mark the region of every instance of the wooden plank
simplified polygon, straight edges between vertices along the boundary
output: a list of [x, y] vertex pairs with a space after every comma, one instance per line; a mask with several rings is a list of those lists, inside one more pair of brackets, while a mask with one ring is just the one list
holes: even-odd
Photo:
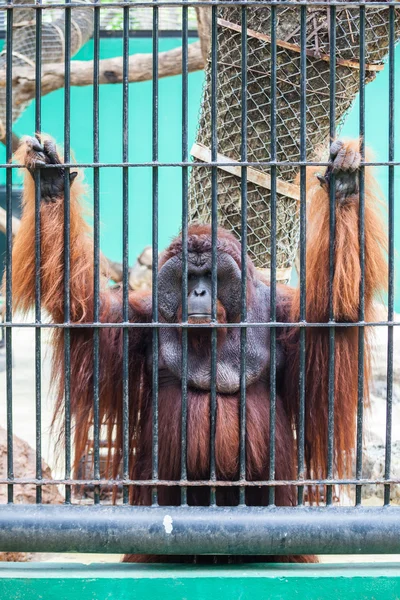
[[231, 566], [227, 567], [210, 566], [109, 564], [87, 565], [48, 563], [1, 563], [0, 568], [0, 598], [14, 600], [145, 600], [161, 598], [165, 600], [208, 600], [213, 598], [251, 600], [290, 600], [295, 599], [322, 600], [394, 600], [400, 598], [400, 565], [396, 563], [348, 564], [344, 565], [291, 565], [283, 564]]
[[[247, 180], [269, 190], [271, 189], [271, 178], [269, 175], [251, 167], [247, 167]], [[296, 200], [300, 201], [300, 190], [299, 186], [277, 179], [276, 185], [277, 189], [277, 193]], [[212, 162], [211, 155], [211, 150], [199, 143], [195, 143], [192, 147], [190, 152], [195, 158], [204, 162]], [[242, 170], [242, 166], [230, 165], [231, 166], [217, 164], [217, 168], [241, 178]], [[217, 163], [235, 163], [238, 161], [236, 161], [217, 152]]]

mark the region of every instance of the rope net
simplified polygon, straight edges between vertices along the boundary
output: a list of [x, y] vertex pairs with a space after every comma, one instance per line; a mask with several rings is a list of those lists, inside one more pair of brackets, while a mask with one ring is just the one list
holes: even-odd
[[[222, 6], [217, 9], [217, 112], [216, 125], [218, 160], [240, 161], [242, 137], [241, 100], [242, 87], [241, 66], [241, 7]], [[271, 39], [270, 7], [247, 7], [247, 158], [249, 162], [269, 161], [271, 156]], [[277, 61], [276, 88], [276, 161], [300, 161], [300, 85], [301, 81], [300, 56], [300, 7], [281, 7], [276, 12]], [[330, 6], [308, 6], [306, 17], [306, 154], [307, 160], [325, 159], [320, 148], [328, 148], [330, 125]], [[360, 86], [360, 8], [348, 6], [336, 8], [336, 87], [335, 106], [337, 131], [339, 131], [346, 113], [352, 105]], [[298, 190], [295, 194], [293, 184], [298, 168], [291, 166], [277, 167], [278, 188], [277, 201], [277, 230], [276, 239], [278, 279], [287, 280], [297, 251], [299, 237]], [[268, 268], [270, 264], [270, 194], [268, 178], [270, 167], [257, 166], [254, 177], [248, 168], [248, 225], [247, 238], [249, 255], [259, 268]], [[371, 82], [382, 67], [389, 48], [389, 10], [386, 6], [365, 7], [365, 83]], [[234, 173], [217, 168], [217, 194], [219, 223], [241, 238], [241, 182], [239, 165]], [[191, 220], [210, 221], [212, 188], [210, 167], [193, 167], [189, 191]], [[196, 143], [192, 149], [192, 156], [198, 161], [208, 162], [211, 157], [211, 60], [207, 66], [201, 111]], [[400, 12], [395, 10], [395, 34], [397, 40], [400, 34]]]
[[[13, 70], [19, 67], [35, 67], [36, 61], [36, 9], [19, 8], [13, 12], [13, 24], [12, 35], [13, 41], [12, 60]], [[43, 64], [64, 62], [65, 52], [65, 10], [60, 8], [42, 10], [41, 44], [42, 48], [41, 58]], [[79, 7], [71, 9], [71, 56], [73, 56], [90, 37], [93, 31], [93, 10]], [[6, 87], [0, 87], [0, 137], [4, 138], [5, 134], [6, 112]], [[12, 105], [12, 120], [14, 123], [29, 103], [16, 104], [13, 100]], [[6, 70], [6, 43], [3, 50], [0, 54], [0, 71]], [[32, 0], [20, 0], [18, 4], [30, 4]], [[53, 4], [58, 0], [45, 0], [42, 4]]]

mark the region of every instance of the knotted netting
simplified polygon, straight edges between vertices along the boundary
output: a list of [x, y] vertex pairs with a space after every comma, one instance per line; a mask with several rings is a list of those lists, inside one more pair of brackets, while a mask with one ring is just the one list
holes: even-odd
[[[36, 21], [37, 9], [21, 7], [13, 11], [12, 42], [12, 58], [13, 74], [17, 71], [19, 67], [28, 67], [35, 68], [36, 60], [36, 36], [37, 32]], [[41, 56], [43, 64], [58, 63], [63, 62], [65, 57], [65, 10], [61, 8], [42, 9], [41, 44]], [[92, 8], [76, 7], [71, 10], [71, 38], [70, 43], [72, 57], [91, 36], [93, 31], [93, 12]], [[5, 134], [6, 112], [6, 87], [0, 87], [0, 138], [4, 138]], [[15, 103], [14, 98], [17, 89], [13, 86], [12, 121], [16, 120], [26, 107], [28, 103]], [[7, 52], [5, 43], [3, 50], [0, 54], [0, 71], [6, 71]], [[32, 0], [18, 0], [18, 4], [32, 4]], [[41, 4], [54, 4], [57, 0], [46, 0]]]
[[[241, 6], [218, 6], [217, 37], [217, 112], [216, 125], [218, 162], [240, 161], [242, 139]], [[277, 65], [276, 82], [276, 161], [300, 161], [300, 101], [301, 97], [300, 38], [300, 8], [295, 6], [276, 8]], [[271, 156], [271, 80], [270, 7], [253, 7], [247, 7], [247, 158], [249, 162], [269, 161]], [[330, 7], [329, 2], [324, 6], [308, 6], [306, 10], [306, 154], [307, 160], [321, 159], [318, 149], [328, 147], [330, 127]], [[338, 130], [359, 89], [360, 81], [360, 6], [336, 6], [336, 118]], [[293, 183], [298, 169], [294, 166], [279, 166], [277, 170], [277, 234], [276, 238], [278, 279], [287, 280], [297, 251], [299, 234], [298, 202], [300, 191]], [[259, 268], [268, 268], [270, 264], [270, 166], [260, 166], [248, 170], [247, 196], [248, 224], [247, 238], [249, 254]], [[384, 6], [365, 6], [365, 83], [371, 82], [382, 67], [389, 48], [389, 8]], [[217, 167], [217, 194], [219, 223], [241, 238], [241, 170], [239, 166], [228, 171], [223, 167]], [[210, 221], [212, 188], [210, 167], [194, 167], [191, 172], [190, 191], [190, 215], [193, 220]], [[211, 162], [211, 83], [212, 67], [210, 59], [207, 65], [201, 112], [196, 142], [191, 152], [196, 161]], [[400, 36], [400, 12], [395, 8], [395, 38]]]

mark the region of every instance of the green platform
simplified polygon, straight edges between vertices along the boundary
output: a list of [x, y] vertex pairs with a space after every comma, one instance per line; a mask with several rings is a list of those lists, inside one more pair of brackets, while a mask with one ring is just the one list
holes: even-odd
[[254, 565], [243, 567], [215, 567], [211, 568], [182, 566], [103, 564], [95, 565], [62, 565], [54, 563], [29, 564], [3, 563], [0, 567], [0, 600], [171, 600], [221, 600], [225, 599], [240, 600], [347, 600], [392, 600], [400, 598], [400, 564], [388, 563], [341, 565]]

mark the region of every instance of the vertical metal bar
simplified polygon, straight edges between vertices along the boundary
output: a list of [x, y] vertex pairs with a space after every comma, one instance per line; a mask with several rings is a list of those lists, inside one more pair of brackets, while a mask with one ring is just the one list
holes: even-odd
[[[328, 445], [327, 468], [327, 478], [331, 479], [333, 475], [334, 449], [334, 398], [335, 358], [335, 327], [329, 327], [329, 359], [328, 382]], [[330, 132], [330, 137], [332, 141], [335, 137], [336, 133], [336, 114], [335, 107], [336, 85], [336, 6], [330, 6], [329, 10], [330, 18]], [[329, 232], [329, 322], [334, 322], [333, 295], [334, 261], [335, 222], [336, 196], [336, 189], [335, 176], [331, 175], [330, 189]], [[332, 504], [332, 486], [328, 485], [326, 491], [326, 502], [328, 505]]]
[[[276, 210], [276, 182], [277, 176], [276, 167], [273, 163], [276, 159], [276, 110], [277, 104], [276, 100], [277, 88], [277, 34], [276, 29], [277, 17], [276, 13], [277, 9], [275, 4], [271, 4], [271, 45], [271, 111], [270, 115], [271, 125], [271, 140], [270, 144], [271, 166], [271, 199], [270, 203], [271, 219], [270, 278], [270, 321], [276, 321], [276, 219], [277, 215]], [[269, 448], [269, 481], [275, 480], [275, 462], [276, 446], [275, 442], [276, 422], [276, 328], [271, 326], [270, 333], [270, 415]], [[269, 487], [269, 504], [273, 505], [275, 502], [275, 487]]]
[[[129, 7], [124, 7], [123, 12], [123, 95], [122, 150], [124, 163], [128, 162], [129, 158], [129, 120], [128, 111], [129, 77]], [[123, 277], [123, 320], [125, 323], [129, 321], [129, 167], [123, 167]], [[123, 479], [129, 479], [129, 358], [129, 329], [126, 327], [123, 328], [123, 408], [122, 420], [123, 434]], [[127, 504], [129, 500], [129, 490], [128, 486], [123, 486], [123, 503]]]
[[[240, 367], [240, 471], [239, 475], [241, 480], [246, 480], [246, 378], [247, 330], [246, 326], [241, 328], [240, 349], [240, 358], [241, 362]], [[242, 6], [241, 13], [241, 92], [241, 158], [242, 162], [247, 162], [247, 10], [246, 6]], [[241, 276], [241, 319], [242, 323], [246, 323], [247, 319], [247, 167], [242, 165], [241, 172], [241, 239], [241, 261], [242, 265]], [[245, 487], [241, 487], [239, 501], [241, 505], [245, 505]]]
[[[40, 169], [35, 171], [35, 322], [41, 324], [41, 217], [41, 175]], [[35, 393], [36, 415], [36, 477], [39, 481], [42, 477], [41, 438], [41, 327], [35, 327]], [[42, 51], [42, 10], [36, 9], [36, 20], [35, 72], [35, 130], [37, 133], [41, 131], [41, 73]], [[36, 486], [36, 502], [41, 504], [42, 496], [42, 490], [41, 486]], [[41, 0], [37, 0], [36, 4], [41, 5]]]
[[[212, 12], [211, 53], [211, 161], [216, 163], [217, 159], [217, 7], [213, 4]], [[211, 406], [210, 437], [210, 481], [216, 481], [215, 444], [216, 426], [216, 406], [217, 402], [216, 391], [217, 359], [217, 329], [212, 327], [211, 334], [211, 385], [210, 402]], [[218, 217], [217, 208], [218, 194], [217, 167], [212, 165], [212, 193], [211, 222], [212, 244], [212, 297], [211, 318], [213, 324], [217, 321], [217, 237]], [[216, 505], [216, 492], [215, 487], [211, 487], [210, 501], [211, 505]]]
[[[6, 395], [7, 417], [7, 477], [10, 482], [14, 479], [13, 465], [13, 406], [12, 373], [12, 327], [6, 327]], [[12, 157], [12, 59], [13, 31], [13, 10], [8, 8], [7, 13], [6, 50], [7, 54], [6, 63], [6, 161], [9, 162]], [[6, 169], [6, 207], [7, 211], [6, 222], [6, 321], [11, 324], [12, 318], [12, 169]], [[13, 503], [13, 485], [9, 484], [7, 490], [7, 502]], [[13, 0], [6, 0], [10, 4]]]
[[[358, 330], [358, 392], [357, 415], [356, 471], [356, 479], [362, 479], [362, 452], [363, 430], [364, 396], [364, 362], [365, 340], [365, 328], [359, 325]], [[365, 315], [365, 177], [364, 166], [360, 166], [359, 175], [359, 241], [360, 275], [359, 298], [359, 321], [364, 321]], [[365, 158], [365, 66], [366, 61], [365, 56], [365, 6], [360, 5], [359, 9], [360, 31], [360, 88], [359, 97], [360, 101], [359, 116], [360, 151], [363, 162]], [[356, 485], [356, 505], [361, 504], [362, 490], [362, 485]]]
[[[94, 447], [93, 452], [94, 479], [100, 479], [100, 423], [99, 406], [100, 400], [99, 396], [100, 362], [100, 330], [95, 324], [99, 322], [100, 316], [100, 267], [99, 263], [100, 227], [99, 180], [99, 167], [93, 167], [94, 224], [93, 238], [94, 246], [94, 254], [93, 259], [94, 263], [93, 278], [94, 294], [93, 317], [93, 438]], [[94, 7], [94, 23], [93, 40], [94, 46], [93, 69], [93, 159], [94, 163], [99, 163], [99, 69], [100, 23], [100, 7]], [[96, 485], [94, 489], [94, 504], [100, 504], [100, 487]]]
[[[393, 161], [395, 156], [395, 10], [394, 6], [389, 6], [389, 140], [388, 155], [389, 161]], [[388, 321], [393, 321], [394, 315], [394, 194], [395, 190], [394, 179], [394, 165], [389, 165], [388, 196], [388, 307]], [[387, 388], [386, 411], [386, 430], [385, 453], [385, 479], [389, 479], [391, 470], [392, 415], [393, 385], [393, 326], [388, 326], [387, 359]], [[390, 505], [390, 484], [386, 484], [384, 488], [384, 505]]]
[[[64, 332], [64, 386], [65, 408], [65, 479], [71, 478], [71, 372], [70, 345], [71, 333], [70, 328], [65, 327]], [[70, 189], [69, 168], [65, 168], [64, 193], [64, 324], [70, 323]], [[70, 69], [71, 47], [71, 8], [67, 6], [65, 10], [65, 84], [64, 107], [64, 159], [65, 163], [69, 163], [70, 159]], [[71, 486], [66, 484], [65, 493], [65, 503], [71, 503]], [[70, 4], [71, 0], [66, 0], [66, 4]]]
[[[183, 5], [182, 10], [182, 133], [182, 161], [187, 163], [188, 159], [188, 7]], [[182, 322], [186, 323], [188, 319], [188, 166], [182, 167]], [[188, 328], [182, 327], [182, 384], [181, 391], [182, 397], [181, 430], [181, 479], [186, 481], [187, 477], [187, 396], [188, 374]], [[181, 487], [181, 505], [187, 505], [187, 487]]]
[[[305, 369], [306, 347], [306, 328], [300, 328], [299, 339], [299, 404], [298, 427], [298, 438], [297, 442], [298, 450], [298, 479], [304, 479], [304, 454], [305, 432], [305, 392], [306, 388]], [[301, 33], [300, 46], [301, 50], [300, 55], [300, 161], [306, 161], [306, 92], [307, 87], [306, 56], [306, 40], [307, 8], [303, 5], [300, 9], [300, 21]], [[300, 173], [300, 293], [300, 321], [306, 322], [306, 166], [300, 166]], [[298, 486], [298, 505], [303, 504], [304, 498], [304, 486]]]
[[[152, 171], [152, 209], [153, 213], [152, 232], [152, 251], [153, 255], [152, 276], [152, 317], [153, 323], [158, 323], [158, 205], [158, 166], [153, 166]], [[159, 330], [156, 326], [153, 330], [152, 347], [153, 356], [152, 385], [152, 408], [153, 412], [152, 433], [153, 437], [152, 454], [152, 476], [153, 480], [158, 480], [158, 364]], [[158, 64], [159, 42], [159, 10], [157, 6], [153, 6], [153, 82], [152, 105], [152, 129], [153, 133], [152, 158], [154, 162], [158, 162]], [[158, 502], [157, 486], [152, 491], [152, 501], [155, 506]]]

